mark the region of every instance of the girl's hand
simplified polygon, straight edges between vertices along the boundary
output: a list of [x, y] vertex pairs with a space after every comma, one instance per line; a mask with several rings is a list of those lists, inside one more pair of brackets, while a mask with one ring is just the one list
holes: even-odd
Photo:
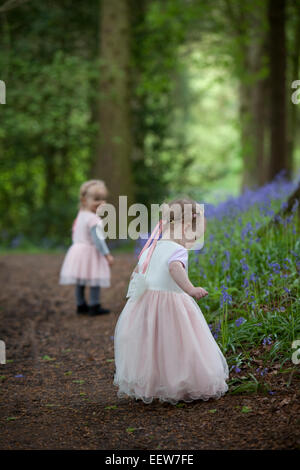
[[196, 298], [198, 300], [203, 297], [204, 297], [209, 294], [208, 293], [206, 290], [200, 287], [195, 287], [191, 290], [190, 294], [191, 296]]
[[106, 258], [110, 266], [114, 263], [114, 257], [110, 254], [108, 254], [107, 253]]

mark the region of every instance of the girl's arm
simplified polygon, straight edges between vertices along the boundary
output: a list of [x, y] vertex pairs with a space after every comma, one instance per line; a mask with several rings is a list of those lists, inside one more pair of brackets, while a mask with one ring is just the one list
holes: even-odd
[[90, 230], [91, 236], [93, 241], [97, 248], [100, 252], [102, 254], [105, 256], [110, 253], [110, 252], [104, 239], [102, 239], [97, 236], [96, 229], [97, 226], [95, 224]]
[[100, 252], [100, 253], [106, 257], [109, 264], [112, 264], [114, 259], [109, 250], [105, 241], [105, 239], [99, 238], [96, 231], [96, 225], [94, 225], [90, 230], [91, 236], [94, 243], [96, 247]]
[[170, 274], [174, 280], [187, 294], [197, 298], [198, 300], [208, 294], [206, 290], [200, 287], [194, 287], [189, 279], [185, 269], [180, 261], [172, 261], [169, 265], [169, 270]]

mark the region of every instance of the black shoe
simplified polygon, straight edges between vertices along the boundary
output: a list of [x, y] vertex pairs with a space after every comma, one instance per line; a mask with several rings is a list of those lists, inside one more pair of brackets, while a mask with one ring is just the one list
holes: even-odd
[[81, 305], [77, 305], [77, 314], [84, 314], [89, 312], [89, 306], [85, 303]]
[[96, 304], [98, 305], [89, 306], [89, 315], [92, 316], [104, 314], [106, 314], [110, 313], [110, 310], [101, 307], [101, 304]]

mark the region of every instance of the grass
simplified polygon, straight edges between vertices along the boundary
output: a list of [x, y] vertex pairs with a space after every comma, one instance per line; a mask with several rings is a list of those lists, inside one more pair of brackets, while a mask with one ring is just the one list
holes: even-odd
[[[189, 260], [189, 274], [193, 284], [202, 286], [210, 293], [207, 297], [199, 301], [199, 305], [219, 346], [229, 359], [229, 365], [239, 368], [244, 365], [252, 366], [248, 356], [248, 351], [260, 349], [261, 360], [269, 364], [277, 362], [292, 365], [292, 342], [296, 339], [300, 339], [300, 320], [299, 281], [300, 259], [299, 218], [296, 210], [282, 219], [279, 224], [273, 226], [262, 236], [258, 238], [258, 230], [279, 210], [287, 195], [282, 193], [281, 197], [270, 198], [267, 202], [256, 197], [256, 202], [244, 210], [238, 210], [238, 198], [224, 205], [223, 210], [215, 217], [208, 217], [207, 229], [204, 248], [198, 253], [191, 252]], [[239, 383], [239, 389], [257, 389], [260, 385], [248, 377], [247, 382]], [[280, 195], [280, 188], [275, 192]]]

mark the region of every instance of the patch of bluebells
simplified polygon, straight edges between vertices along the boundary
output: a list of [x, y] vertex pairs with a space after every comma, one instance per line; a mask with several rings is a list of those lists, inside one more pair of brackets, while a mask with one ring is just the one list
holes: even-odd
[[272, 263], [268, 263], [269, 267], [272, 268], [274, 273], [279, 274], [281, 269], [280, 264], [275, 262], [270, 262]]
[[20, 246], [24, 239], [24, 235], [22, 234], [20, 234], [13, 238], [10, 244], [10, 247], [13, 248], [18, 248]]
[[216, 255], [214, 254], [213, 256], [209, 258], [209, 263], [212, 265], [214, 265], [216, 260]]
[[[225, 218], [233, 219], [237, 217], [238, 223], [242, 226], [242, 221], [241, 214], [246, 213], [252, 206], [257, 206], [262, 216], [273, 216], [274, 212], [270, 206], [272, 200], [279, 200], [283, 198], [287, 198], [297, 186], [298, 182], [292, 182], [287, 179], [283, 170], [275, 177], [273, 181], [257, 189], [247, 189], [238, 197], [230, 196], [226, 201], [219, 203], [216, 207], [212, 204], [205, 204], [205, 215], [207, 219], [214, 218], [221, 221]], [[247, 228], [244, 230], [243, 235], [245, 237], [249, 234], [252, 229], [249, 224]]]
[[224, 305], [229, 304], [229, 306], [232, 302], [232, 297], [227, 291], [228, 288], [226, 286], [222, 285], [221, 287], [222, 295], [220, 298], [220, 306], [222, 309]]
[[253, 229], [251, 221], [250, 223], [249, 221], [243, 229], [242, 229], [241, 233], [241, 237], [244, 242], [245, 238], [249, 236], [249, 233], [251, 238], [253, 235]]
[[221, 322], [219, 321], [216, 326], [214, 330], [212, 323], [208, 325], [216, 341], [218, 338], [218, 336], [221, 329]]
[[266, 375], [267, 371], [268, 373], [268, 368], [257, 368], [256, 371], [258, 373], [262, 376]]
[[259, 281], [259, 278], [255, 275], [257, 274], [253, 273], [250, 275], [249, 281], [251, 281], [255, 283], [258, 279]]
[[267, 285], [270, 286], [274, 285], [273, 284], [273, 277], [271, 273], [268, 279]]
[[242, 317], [239, 318], [235, 320], [235, 325], [238, 327], [245, 322], [246, 322], [246, 319]]
[[247, 265], [246, 260], [245, 258], [244, 258], [240, 260], [240, 262], [242, 266], [243, 271], [244, 273], [248, 271], [249, 270], [249, 266]]
[[271, 338], [273, 337], [270, 335], [266, 337], [265, 337], [262, 342], [263, 345], [266, 346], [264, 345], [269, 345], [273, 343], [271, 342], [273, 342]]
[[227, 250], [225, 250], [224, 253], [226, 257], [226, 261], [223, 261], [222, 263], [222, 267], [224, 271], [228, 270], [230, 267], [230, 252]]
[[252, 295], [249, 297], [253, 300], [251, 301], [249, 301], [249, 305], [253, 310], [255, 307], [257, 302], [256, 301], [254, 296]]

